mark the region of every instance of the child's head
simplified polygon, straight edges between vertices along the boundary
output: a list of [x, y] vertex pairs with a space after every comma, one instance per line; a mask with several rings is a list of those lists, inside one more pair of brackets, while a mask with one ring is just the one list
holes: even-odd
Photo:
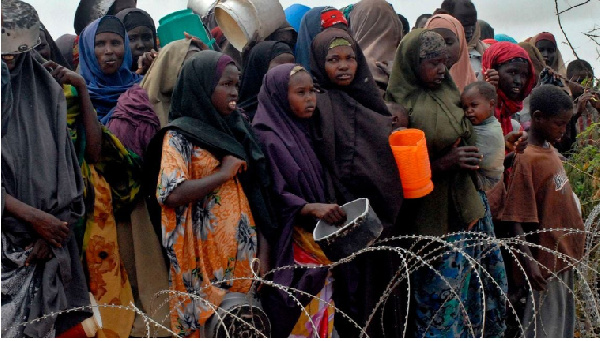
[[228, 116], [236, 110], [238, 97], [238, 86], [240, 78], [240, 71], [230, 58], [224, 55], [223, 54], [217, 65], [217, 72], [216, 76], [218, 79], [215, 83], [211, 97], [211, 102], [219, 114], [223, 116]]
[[386, 102], [386, 106], [392, 115], [392, 129], [394, 130], [402, 127], [407, 128], [409, 124], [409, 116], [407, 111], [405, 107], [399, 103], [391, 102]]
[[[593, 78], [594, 76], [592, 66], [586, 61], [581, 59], [577, 59], [568, 64], [567, 71], [567, 78], [571, 81], [581, 84], [584, 80]], [[573, 98], [577, 98], [582, 95], [584, 91], [584, 87], [570, 82], [568, 84]]]
[[573, 104], [571, 99], [561, 88], [551, 85], [543, 85], [533, 90], [530, 96], [530, 111], [532, 118], [530, 132], [541, 139], [553, 144], [559, 141], [566, 131], [566, 126], [573, 114]]
[[288, 99], [291, 111], [296, 118], [305, 119], [312, 117], [313, 114], [316, 107], [316, 92], [311, 75], [307, 71], [306, 69], [301, 66], [297, 65], [290, 72], [290, 77], [288, 85]]
[[461, 104], [465, 114], [465, 117], [470, 120], [473, 125], [479, 125], [493, 114], [495, 109], [497, 98], [496, 88], [488, 82], [479, 81], [470, 84], [466, 86], [461, 96]]

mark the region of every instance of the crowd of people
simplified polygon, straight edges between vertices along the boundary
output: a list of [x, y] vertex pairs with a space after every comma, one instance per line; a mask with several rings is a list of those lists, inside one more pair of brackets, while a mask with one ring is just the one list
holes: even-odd
[[[83, 336], [112, 337], [142, 336], [147, 332], [143, 318], [133, 310], [114, 308], [135, 306], [181, 337], [200, 337], [218, 308], [232, 292], [256, 295], [270, 322], [272, 337], [400, 337], [491, 337], [514, 336], [573, 337], [575, 323], [574, 274], [586, 240], [580, 208], [561, 162], [573, 149], [578, 133], [599, 122], [600, 94], [587, 86], [595, 75], [589, 62], [578, 59], [564, 65], [555, 37], [546, 31], [519, 43], [479, 19], [472, 0], [443, 0], [435, 12], [418, 17], [413, 28], [386, 0], [362, 0], [345, 8], [293, 6], [285, 10], [288, 25], [237, 52], [213, 20], [204, 20], [216, 42], [210, 45], [191, 35], [161, 47], [153, 19], [132, 0], [111, 0], [94, 7], [82, 0], [75, 18], [76, 35], [66, 34], [54, 41], [32, 6], [21, 0], [2, 0], [2, 337], [54, 337], [71, 335], [83, 327]], [[343, 204], [366, 197], [384, 227], [380, 238], [406, 253], [371, 251], [335, 267], [312, 237], [316, 221], [342, 226], [347, 219]], [[425, 132], [434, 191], [418, 199], [404, 198], [401, 175], [388, 136], [409, 127]], [[409, 287], [387, 288], [410, 266]], [[520, 241], [511, 253], [496, 242], [496, 236]], [[155, 293], [168, 292], [167, 304], [155, 305]], [[379, 300], [391, 289], [391, 294], [381, 307]], [[75, 308], [100, 305], [99, 311]], [[254, 283], [256, 273], [267, 282]]]

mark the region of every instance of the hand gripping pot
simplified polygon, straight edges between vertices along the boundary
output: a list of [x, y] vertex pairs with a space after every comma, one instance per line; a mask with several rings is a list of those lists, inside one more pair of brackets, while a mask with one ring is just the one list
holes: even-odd
[[321, 248], [330, 261], [338, 261], [372, 245], [381, 234], [383, 230], [383, 225], [371, 207], [367, 198], [361, 198], [345, 204], [341, 207], [347, 213], [347, 220], [341, 227], [330, 225], [321, 220], [317, 224], [313, 232], [313, 238]]
[[263, 311], [259, 301], [253, 298], [251, 293], [247, 294], [236, 292], [227, 292], [220, 306], [213, 315], [206, 323], [205, 327], [201, 333], [201, 337], [218, 338], [232, 337], [233, 338], [246, 338], [271, 337], [271, 324], [265, 312]]

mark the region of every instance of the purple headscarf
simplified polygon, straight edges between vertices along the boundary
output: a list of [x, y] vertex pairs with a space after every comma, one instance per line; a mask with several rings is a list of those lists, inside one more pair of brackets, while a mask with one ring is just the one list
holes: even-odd
[[137, 84], [136, 84], [120, 96], [107, 127], [123, 144], [123, 145], [143, 158], [145, 150], [151, 140], [160, 129], [160, 122], [149, 99], [147, 92]]
[[[293, 244], [293, 234], [294, 226], [299, 223], [308, 228], [314, 227], [314, 221], [309, 220], [304, 224], [297, 218], [302, 207], [308, 203], [327, 203], [323, 175], [323, 169], [314, 151], [308, 132], [308, 120], [302, 120], [293, 116], [288, 99], [288, 86], [291, 72], [296, 64], [284, 64], [271, 69], [266, 75], [258, 96], [258, 107], [253, 122], [253, 128], [261, 143], [269, 161], [273, 179], [274, 201], [280, 224], [281, 232], [272, 256], [275, 261], [274, 267], [277, 268], [294, 264]], [[272, 323], [272, 337], [288, 337], [301, 312], [300, 308], [289, 294], [274, 288], [267, 288], [262, 299], [262, 303]], [[273, 282], [315, 295], [323, 288], [328, 268], [323, 269], [299, 270], [290, 269], [275, 271]], [[294, 294], [304, 305], [312, 299], [304, 295]]]

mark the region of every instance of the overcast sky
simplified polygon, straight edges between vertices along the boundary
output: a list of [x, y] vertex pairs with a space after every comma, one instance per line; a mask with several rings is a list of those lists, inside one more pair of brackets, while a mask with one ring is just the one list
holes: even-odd
[[[561, 32], [555, 16], [554, 1], [550, 0], [473, 0], [478, 10], [478, 17], [490, 23], [497, 33], [504, 33], [514, 37], [518, 42], [543, 31], [549, 31], [555, 35], [564, 59], [567, 63], [575, 58]], [[583, 34], [596, 26], [600, 35], [600, 0], [592, 0], [587, 4], [561, 15], [563, 26], [580, 58], [585, 59], [594, 66], [596, 78], [600, 75], [600, 49]], [[78, 0], [25, 0], [33, 5], [39, 13], [42, 21], [55, 39], [65, 33], [74, 33], [73, 24], [74, 14], [79, 2]], [[390, 0], [396, 11], [404, 15], [409, 21], [412, 27], [417, 17], [423, 13], [430, 13], [440, 5], [443, 0]], [[138, 0], [138, 7], [147, 11], [158, 24], [158, 20], [167, 14], [187, 7], [187, 0]], [[284, 9], [297, 1], [308, 6], [321, 6], [328, 5], [340, 8], [357, 0], [280, 0]], [[585, 0], [558, 0], [560, 11]]]

